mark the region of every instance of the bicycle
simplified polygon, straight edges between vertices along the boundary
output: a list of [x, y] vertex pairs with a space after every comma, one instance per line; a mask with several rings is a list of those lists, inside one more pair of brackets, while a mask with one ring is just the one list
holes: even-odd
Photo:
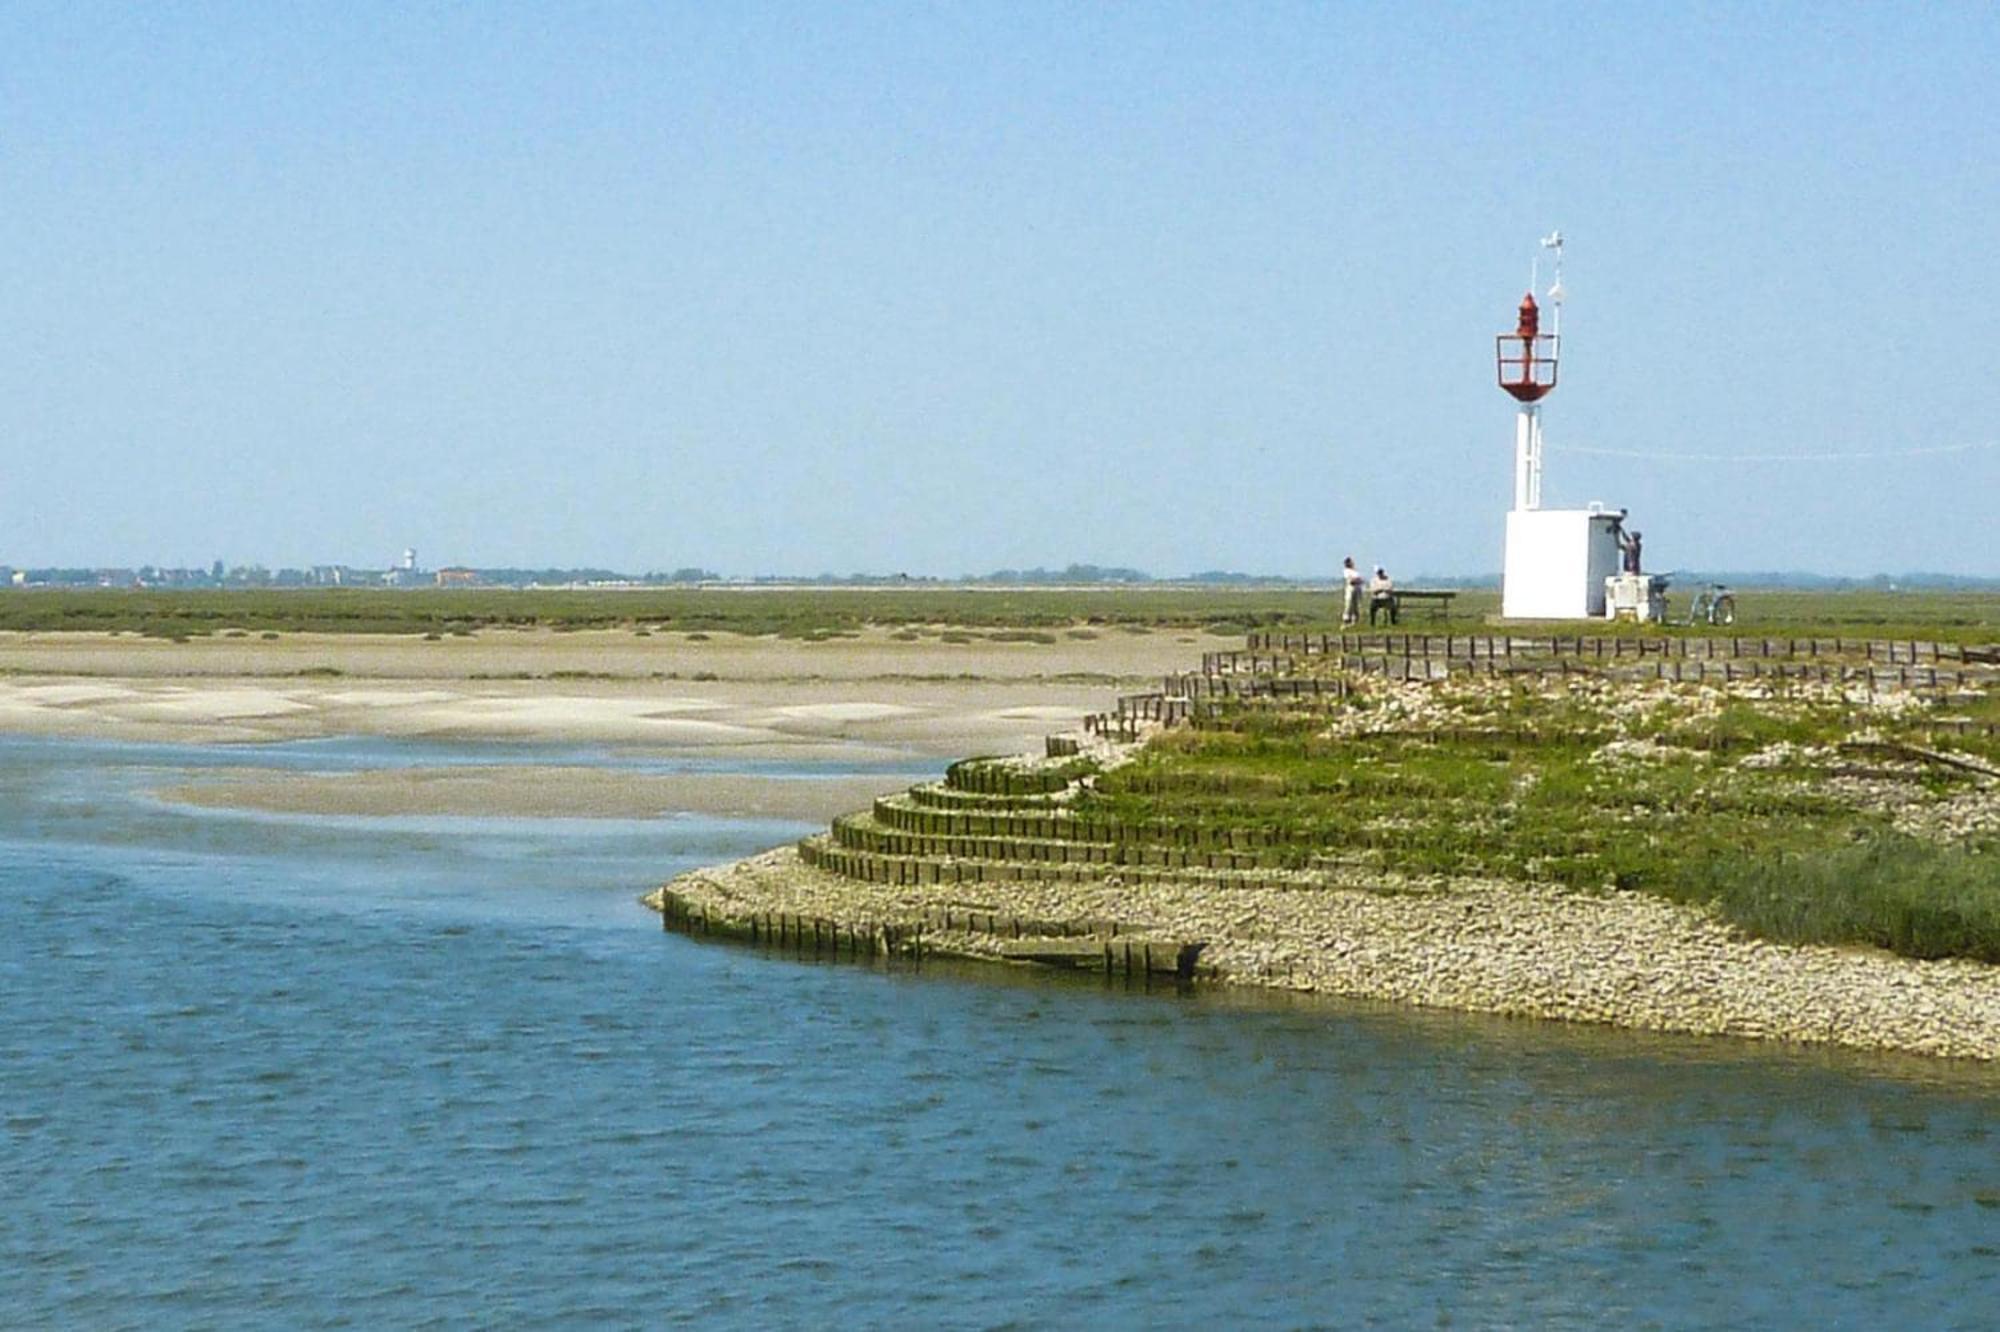
[[1735, 624], [1736, 602], [1733, 592], [1725, 585], [1712, 583], [1692, 594], [1686, 624], [1690, 626], [1703, 623], [1713, 626], [1727, 626]]

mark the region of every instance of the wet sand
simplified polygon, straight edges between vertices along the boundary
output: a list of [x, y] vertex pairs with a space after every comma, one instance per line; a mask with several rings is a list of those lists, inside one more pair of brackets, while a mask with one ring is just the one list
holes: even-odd
[[901, 641], [882, 631], [820, 642], [723, 635], [708, 640], [664, 633], [641, 639], [629, 631], [509, 631], [487, 637], [439, 640], [367, 635], [286, 635], [277, 640], [214, 638], [177, 643], [106, 634], [0, 635], [0, 732], [180, 742], [257, 742], [339, 735], [618, 744], [676, 751], [745, 751], [798, 755], [856, 746], [956, 757], [979, 750], [1011, 752], [1107, 706], [1121, 687], [1148, 682], [1232, 641], [1204, 634], [1107, 632], [1089, 641], [1061, 637], [1054, 643]]
[[1241, 635], [1105, 627], [1039, 631], [1053, 642], [997, 641], [981, 630], [953, 631], [940, 626], [922, 630], [870, 629], [817, 641], [769, 635], [646, 633], [617, 629], [559, 632], [542, 629], [495, 629], [431, 639], [416, 635], [287, 633], [270, 638], [237, 630], [178, 642], [126, 633], [0, 633], [0, 674], [103, 679], [239, 678], [280, 679], [334, 673], [344, 678], [447, 681], [563, 678], [576, 675], [629, 680], [691, 679], [708, 674], [722, 681], [801, 681], [888, 678], [928, 679], [1043, 680], [1074, 676], [1144, 678], [1185, 667], [1203, 651], [1241, 647]]
[[[431, 641], [407, 636], [289, 634], [275, 639], [218, 636], [179, 643], [113, 634], [0, 634], [0, 733], [178, 743], [266, 743], [350, 735], [420, 740], [606, 746], [658, 754], [861, 763], [1023, 751], [1109, 706], [1121, 688], [1138, 687], [1236, 641], [1206, 634], [1106, 630], [1089, 639], [1057, 634], [1054, 643], [912, 640], [882, 630], [818, 642], [747, 636], [637, 635], [628, 630], [557, 633], [533, 629]], [[871, 796], [908, 785], [908, 778], [802, 781], [779, 778], [624, 774], [523, 763], [495, 770], [450, 768], [334, 775], [258, 773], [168, 784], [160, 794], [191, 803], [294, 812], [642, 817], [668, 809], [818, 820], [865, 805]]]
[[384, 817], [418, 815], [642, 819], [689, 813], [821, 823], [907, 786], [908, 776], [776, 777], [716, 773], [653, 774], [580, 767], [507, 766], [379, 771], [332, 775], [260, 771], [163, 787], [152, 792], [160, 799], [188, 805], [282, 813]]

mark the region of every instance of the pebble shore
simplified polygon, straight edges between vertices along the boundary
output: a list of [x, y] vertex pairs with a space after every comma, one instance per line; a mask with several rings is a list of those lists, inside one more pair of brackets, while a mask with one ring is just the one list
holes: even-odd
[[[1976, 1060], [2000, 1060], [2000, 967], [1962, 960], [1917, 961], [1866, 948], [1778, 945], [1744, 937], [1706, 911], [1634, 893], [1595, 894], [1493, 881], [1358, 883], [1350, 887], [1223, 889], [1155, 881], [1127, 885], [1111, 874], [1099, 882], [907, 885], [858, 882], [806, 867], [790, 846], [725, 866], [685, 874], [646, 900], [658, 910], [667, 891], [723, 920], [782, 910], [861, 928], [917, 920], [945, 907], [1055, 920], [1113, 920], [1158, 937], [1206, 942], [1201, 964], [1216, 982], [1506, 1015], [1609, 1024], [1638, 1029], [1838, 1045]], [[996, 959], [1004, 942], [996, 936], [928, 930], [927, 948]]]

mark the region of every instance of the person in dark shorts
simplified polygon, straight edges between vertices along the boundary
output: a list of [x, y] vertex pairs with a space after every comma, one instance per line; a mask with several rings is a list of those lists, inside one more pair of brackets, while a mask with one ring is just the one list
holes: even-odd
[[1377, 566], [1369, 586], [1369, 602], [1368, 617], [1371, 627], [1377, 623], [1378, 614], [1386, 614], [1392, 627], [1399, 622], [1398, 608], [1393, 581], [1382, 566]]

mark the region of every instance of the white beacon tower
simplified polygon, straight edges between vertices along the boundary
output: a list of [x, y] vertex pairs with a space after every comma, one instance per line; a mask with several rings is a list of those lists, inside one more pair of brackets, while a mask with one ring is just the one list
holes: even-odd
[[1542, 242], [1556, 254], [1556, 280], [1548, 295], [1554, 311], [1551, 332], [1541, 331], [1541, 311], [1531, 289], [1520, 302], [1516, 330], [1496, 337], [1496, 372], [1499, 386], [1517, 401], [1512, 508], [1507, 516], [1502, 605], [1503, 618], [1570, 619], [1599, 617], [1605, 613], [1605, 580], [1619, 569], [1618, 525], [1623, 513], [1596, 505], [1584, 510], [1542, 509], [1542, 402], [1557, 386], [1560, 350], [1561, 236], [1558, 231]]

